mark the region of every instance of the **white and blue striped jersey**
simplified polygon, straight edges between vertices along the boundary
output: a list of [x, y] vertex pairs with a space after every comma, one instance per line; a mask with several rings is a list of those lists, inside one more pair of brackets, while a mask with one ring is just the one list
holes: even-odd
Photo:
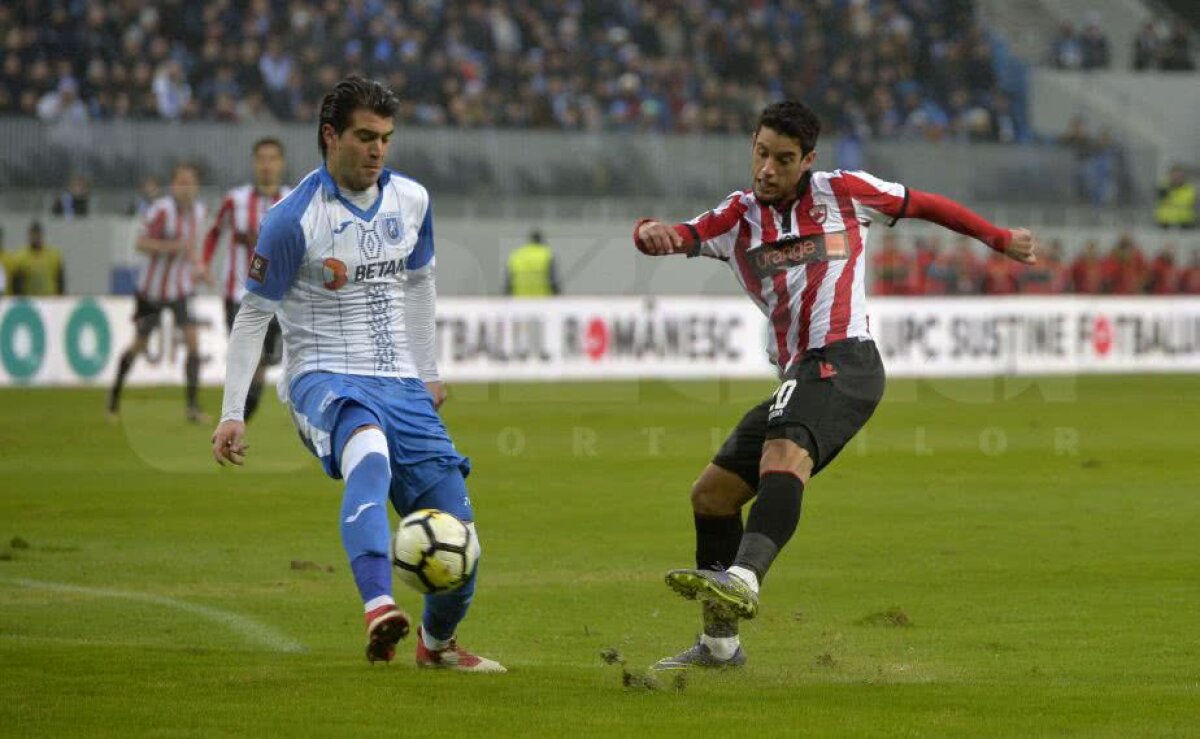
[[[426, 380], [436, 379], [436, 366], [429, 370], [433, 358], [416, 357], [406, 326], [406, 311], [432, 316], [434, 251], [432, 216], [428, 191], [417, 182], [385, 169], [378, 180], [379, 195], [369, 210], [362, 210], [342, 193], [325, 166], [308, 174], [296, 188], [269, 211], [263, 222], [246, 283], [248, 300], [276, 313], [282, 329], [287, 362], [281, 390], [302, 373], [314, 371], [381, 377], [419, 377]], [[414, 282], [429, 278], [429, 289], [418, 294], [427, 305], [412, 305]]]

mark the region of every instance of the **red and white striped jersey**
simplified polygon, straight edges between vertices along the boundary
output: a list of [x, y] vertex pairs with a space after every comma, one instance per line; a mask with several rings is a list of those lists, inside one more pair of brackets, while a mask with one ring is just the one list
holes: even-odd
[[219, 245], [223, 242], [229, 244], [223, 277], [217, 283], [226, 299], [240, 302], [245, 293], [245, 284], [254, 247], [257, 241], [260, 224], [268, 209], [289, 193], [291, 188], [285, 185], [273, 196], [263, 196], [253, 184], [247, 184], [231, 189], [224, 197], [213, 223], [206, 236], [203, 249], [203, 264], [210, 268]]
[[905, 214], [909, 193], [903, 185], [884, 181], [864, 172], [809, 172], [800, 183], [801, 196], [784, 210], [760, 202], [750, 190], [731, 193], [719, 207], [675, 228], [694, 245], [690, 256], [707, 256], [727, 261], [739, 283], [769, 320], [778, 365], [782, 370], [806, 351], [848, 338], [870, 338], [867, 318], [864, 251], [873, 212], [889, 217], [892, 225]]
[[193, 259], [199, 231], [206, 219], [207, 211], [203, 203], [195, 201], [189, 209], [181, 210], [173, 197], [165, 196], [154, 201], [144, 215], [140, 236], [166, 240], [182, 240], [189, 243], [189, 248], [181, 253], [145, 253], [138, 281], [138, 294], [149, 301], [168, 302], [191, 296], [193, 292]]

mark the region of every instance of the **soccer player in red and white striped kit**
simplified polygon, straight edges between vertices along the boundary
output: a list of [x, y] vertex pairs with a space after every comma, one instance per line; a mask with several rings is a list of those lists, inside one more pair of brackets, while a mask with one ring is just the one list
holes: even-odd
[[[1035, 264], [1034, 239], [1029, 230], [999, 228], [951, 199], [881, 180], [862, 171], [813, 171], [820, 125], [816, 115], [801, 102], [783, 101], [766, 106], [755, 129], [751, 151], [752, 189], [731, 193], [717, 208], [685, 223], [671, 225], [644, 218], [636, 224], [634, 243], [643, 254], [705, 256], [725, 261], [749, 297], [769, 319], [774, 356], [783, 381], [771, 397], [749, 411], [694, 484], [691, 495], [696, 535], [696, 568], [669, 571], [666, 583], [684, 597], [702, 602], [704, 631], [695, 646], [657, 662], [655, 669], [740, 666], [747, 660], [738, 635], [738, 620], [754, 618], [759, 608], [759, 587], [771, 565], [798, 525], [804, 488], [866, 423], [882, 397], [885, 379], [881, 358], [870, 336], [866, 306], [864, 250], [874, 215], [889, 219], [889, 227], [902, 218], [924, 219], [973, 238], [1020, 263]], [[744, 525], [741, 508], [754, 499]]]
[[161, 311], [172, 311], [175, 327], [182, 329], [186, 347], [185, 369], [186, 415], [191, 422], [207, 422], [207, 418], [198, 405], [197, 398], [200, 361], [196, 325], [190, 310], [190, 299], [194, 290], [194, 278], [201, 270], [197, 247], [198, 235], [206, 220], [206, 207], [199, 199], [199, 171], [195, 165], [184, 162], [174, 166], [168, 195], [154, 201], [145, 213], [135, 247], [144, 257], [137, 284], [135, 315], [136, 338], [119, 359], [116, 377], [108, 395], [107, 410], [110, 417], [117, 417], [124, 382], [138, 355], [145, 352], [149, 335], [159, 324]]
[[[228, 191], [205, 238], [202, 259], [205, 276], [209, 275], [218, 248], [223, 242], [229, 245], [223, 278], [217, 283], [223, 294], [226, 325], [230, 331], [246, 290], [245, 285], [260, 226], [267, 210], [289, 193], [292, 189], [282, 182], [287, 161], [284, 146], [278, 139], [268, 137], [257, 140], [252, 149], [253, 183], [244, 184]], [[261, 357], [246, 399], [245, 420], [249, 421], [259, 405], [267, 367], [280, 362], [282, 349], [281, 332], [277, 319], [272, 319], [268, 327]]]

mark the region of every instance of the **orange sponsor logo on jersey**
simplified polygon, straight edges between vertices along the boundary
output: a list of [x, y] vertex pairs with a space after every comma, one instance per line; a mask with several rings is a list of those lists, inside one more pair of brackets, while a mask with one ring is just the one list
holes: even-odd
[[334, 258], [326, 258], [323, 262], [326, 280], [324, 283], [324, 287], [330, 290], [338, 290], [346, 284], [348, 279], [347, 275], [348, 273], [347, 265], [343, 262]]
[[845, 232], [837, 232], [816, 235], [808, 237], [794, 237], [769, 244], [764, 244], [764, 248], [755, 256], [756, 267], [763, 271], [772, 271], [780, 266], [785, 268], [816, 261], [842, 259], [848, 256], [847, 242]]

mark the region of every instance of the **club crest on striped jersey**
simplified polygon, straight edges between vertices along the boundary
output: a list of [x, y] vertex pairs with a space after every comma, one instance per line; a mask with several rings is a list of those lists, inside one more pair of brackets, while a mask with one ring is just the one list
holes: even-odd
[[811, 220], [820, 225], [824, 224], [828, 215], [828, 208], [826, 204], [815, 204], [809, 209], [808, 214]]
[[765, 278], [800, 265], [824, 261], [843, 260], [848, 258], [849, 254], [847, 235], [843, 232], [823, 233], [804, 236], [794, 236], [763, 244], [747, 250], [746, 255], [749, 265], [758, 277]]

